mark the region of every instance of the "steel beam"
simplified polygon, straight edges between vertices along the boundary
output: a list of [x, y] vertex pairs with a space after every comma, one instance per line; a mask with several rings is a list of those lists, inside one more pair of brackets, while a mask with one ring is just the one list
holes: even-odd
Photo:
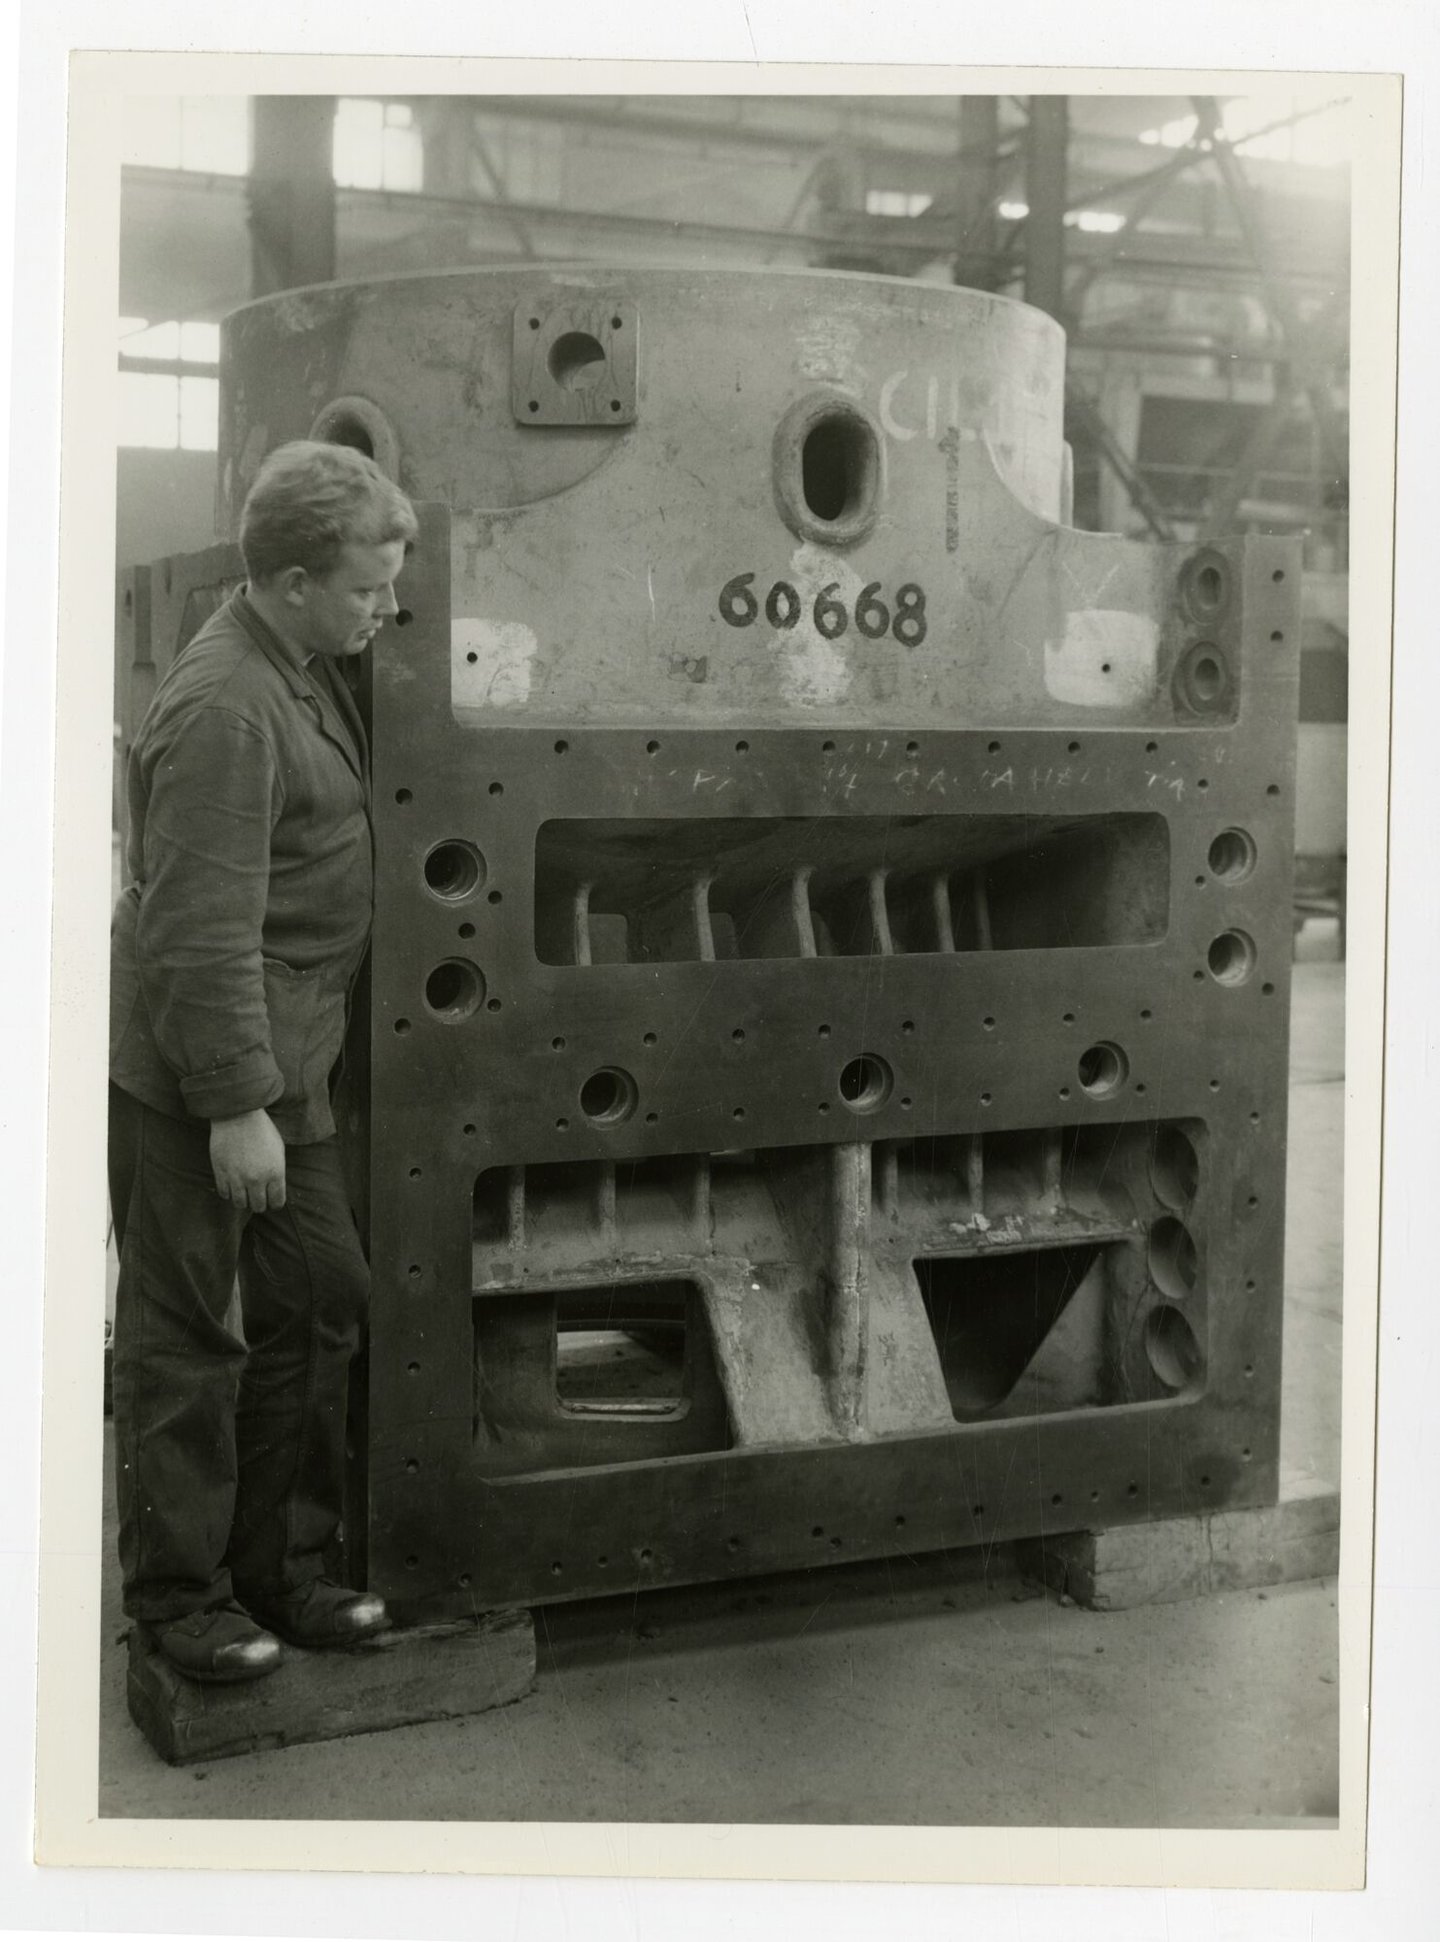
[[1068, 97], [1064, 96], [1032, 96], [1026, 143], [1026, 197], [1028, 209], [1023, 232], [1025, 300], [1059, 319], [1064, 309], [1065, 213], [1068, 130]]
[[253, 167], [247, 183], [252, 295], [262, 296], [292, 287], [333, 280], [336, 273], [336, 195], [333, 168], [334, 97], [258, 96], [253, 99], [254, 128]]

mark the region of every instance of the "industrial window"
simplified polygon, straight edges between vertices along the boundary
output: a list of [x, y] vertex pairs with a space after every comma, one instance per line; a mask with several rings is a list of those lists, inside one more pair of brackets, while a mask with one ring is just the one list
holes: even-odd
[[341, 98], [336, 105], [333, 141], [333, 175], [337, 186], [415, 192], [423, 187], [423, 143], [411, 106], [405, 102], [372, 98]]
[[250, 166], [250, 103], [246, 96], [137, 96], [125, 96], [123, 108], [122, 158], [124, 164], [229, 175], [246, 175]]
[[218, 447], [219, 387], [216, 368], [219, 358], [219, 326], [200, 320], [166, 320], [153, 324], [142, 318], [121, 317], [118, 442], [122, 447], [170, 450], [213, 451]]
[[865, 205], [867, 214], [891, 217], [913, 218], [924, 214], [933, 204], [933, 196], [927, 193], [913, 193], [904, 190], [872, 189], [866, 191]]

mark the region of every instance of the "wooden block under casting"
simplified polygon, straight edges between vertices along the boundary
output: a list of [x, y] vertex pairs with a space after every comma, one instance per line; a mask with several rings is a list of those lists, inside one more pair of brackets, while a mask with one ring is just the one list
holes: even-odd
[[1022, 1574], [1093, 1610], [1114, 1610], [1332, 1575], [1339, 1569], [1339, 1494], [1334, 1487], [1311, 1477], [1292, 1475], [1283, 1479], [1281, 1499], [1276, 1505], [1157, 1520], [1090, 1532], [1076, 1532], [1018, 1541], [1014, 1550]]

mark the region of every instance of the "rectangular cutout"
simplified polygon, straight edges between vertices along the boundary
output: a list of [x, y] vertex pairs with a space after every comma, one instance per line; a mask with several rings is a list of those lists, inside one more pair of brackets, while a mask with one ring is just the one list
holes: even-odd
[[680, 1279], [563, 1290], [554, 1296], [556, 1399], [569, 1411], [611, 1415], [673, 1415], [683, 1407], [686, 1397], [685, 1377], [695, 1284]]
[[535, 913], [536, 955], [547, 964], [646, 963], [1106, 947], [1152, 943], [1163, 937], [1169, 920], [1169, 825], [1158, 813], [1120, 813], [1063, 818], [1014, 815], [851, 818], [552, 820], [536, 836]]

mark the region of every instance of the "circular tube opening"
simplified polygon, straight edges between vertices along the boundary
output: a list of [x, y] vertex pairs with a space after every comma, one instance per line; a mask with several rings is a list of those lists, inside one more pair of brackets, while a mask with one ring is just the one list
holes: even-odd
[[602, 1068], [591, 1074], [582, 1085], [579, 1096], [580, 1107], [592, 1124], [604, 1127], [618, 1124], [631, 1117], [638, 1099], [638, 1089], [632, 1076], [621, 1068]]
[[1232, 930], [1221, 934], [1212, 941], [1207, 952], [1207, 961], [1211, 974], [1219, 983], [1229, 986], [1237, 986], [1247, 981], [1254, 971], [1257, 959], [1257, 950], [1253, 940], [1244, 931]]
[[887, 1062], [873, 1054], [865, 1053], [849, 1061], [842, 1070], [839, 1079], [839, 1090], [842, 1101], [853, 1112], [864, 1114], [878, 1110], [888, 1100], [893, 1084], [893, 1075]]
[[1175, 1211], [1183, 1211], [1193, 1200], [1199, 1186], [1199, 1159], [1194, 1146], [1188, 1137], [1175, 1127], [1163, 1126], [1158, 1130], [1151, 1158], [1151, 1184], [1158, 1200]]
[[476, 846], [462, 839], [449, 839], [434, 846], [426, 855], [423, 867], [426, 884], [433, 894], [446, 901], [461, 901], [483, 886], [486, 878], [485, 860]]
[[1158, 1306], [1149, 1314], [1144, 1331], [1144, 1347], [1152, 1370], [1159, 1381], [1168, 1389], [1178, 1392], [1193, 1386], [1201, 1374], [1203, 1363], [1198, 1341], [1186, 1318], [1174, 1307]]
[[1198, 1277], [1198, 1257], [1193, 1238], [1183, 1222], [1167, 1215], [1153, 1224], [1149, 1235], [1147, 1265], [1152, 1282], [1167, 1299], [1178, 1302], [1193, 1293]]
[[606, 352], [598, 339], [586, 332], [568, 331], [561, 334], [550, 347], [547, 359], [550, 374], [557, 385], [570, 392], [585, 391], [595, 388], [605, 373], [607, 361]]
[[1175, 692], [1177, 703], [1193, 714], [1216, 714], [1228, 707], [1230, 696], [1230, 674], [1225, 656], [1212, 642], [1197, 642], [1188, 649], [1176, 669]]
[[1219, 880], [1229, 883], [1238, 883], [1249, 877], [1255, 868], [1258, 853], [1255, 841], [1248, 831], [1237, 828], [1230, 828], [1219, 833], [1211, 843], [1208, 855], [1209, 869]]
[[1089, 1096], [1097, 1098], [1111, 1096], [1122, 1087], [1128, 1075], [1128, 1060], [1122, 1048], [1111, 1042], [1100, 1042], [1087, 1048], [1078, 1061], [1077, 1072], [1081, 1087]]
[[427, 977], [425, 987], [425, 1002], [432, 1015], [444, 1023], [457, 1023], [469, 1017], [478, 1009], [484, 998], [485, 984], [480, 969], [468, 960], [450, 958], [435, 966]]
[[349, 447], [372, 459], [390, 477], [394, 478], [398, 465], [398, 440], [385, 414], [367, 398], [354, 396], [336, 399], [327, 404], [314, 421], [308, 437], [315, 441]]

